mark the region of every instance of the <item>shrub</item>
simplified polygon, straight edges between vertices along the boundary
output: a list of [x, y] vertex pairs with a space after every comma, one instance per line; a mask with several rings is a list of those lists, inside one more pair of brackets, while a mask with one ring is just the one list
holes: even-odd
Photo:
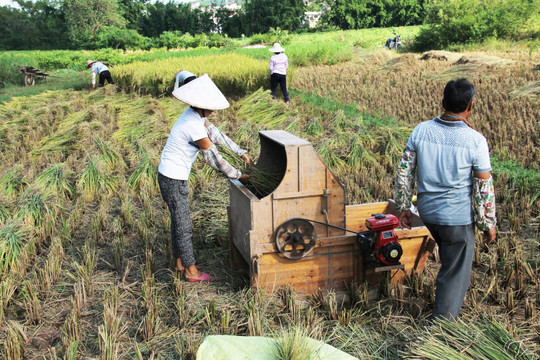
[[11, 61], [8, 57], [0, 57], [0, 89], [8, 85], [18, 83], [22, 83], [21, 77], [17, 68]]
[[283, 30], [279, 28], [271, 28], [267, 33], [261, 34], [255, 34], [250, 37], [249, 42], [250, 45], [259, 44], [271, 44], [277, 42], [283, 45], [288, 44], [290, 39], [288, 30]]
[[164, 47], [168, 49], [174, 49], [179, 48], [181, 49], [203, 47], [222, 47], [230, 45], [231, 39], [215, 33], [211, 34], [198, 34], [193, 36], [188, 33], [183, 33], [179, 31], [165, 31], [154, 41], [158, 47]]
[[193, 46], [194, 38], [188, 33], [183, 34], [182, 32], [178, 31], [164, 31], [159, 37], [156, 41], [159, 48], [160, 47], [166, 47], [167, 49], [182, 48], [187, 48]]
[[136, 31], [131, 29], [122, 29], [115, 26], [108, 26], [101, 28], [98, 34], [97, 47], [102, 48], [128, 49], [147, 48], [149, 43], [150, 39], [142, 36]]
[[216, 33], [212, 33], [207, 36], [207, 46], [210, 47], [222, 47], [231, 46], [233, 42], [232, 41], [231, 39], [226, 36], [222, 36], [222, 35]]
[[454, 44], [480, 42], [488, 38], [512, 38], [517, 36], [531, 17], [538, 16], [538, 11], [533, 2], [526, 0], [495, 0], [487, 2], [480, 0], [455, 0], [451, 1], [441, 0], [433, 0], [427, 7], [426, 23], [430, 24], [422, 28], [413, 45], [414, 49], [418, 51], [433, 49], [442, 49]]

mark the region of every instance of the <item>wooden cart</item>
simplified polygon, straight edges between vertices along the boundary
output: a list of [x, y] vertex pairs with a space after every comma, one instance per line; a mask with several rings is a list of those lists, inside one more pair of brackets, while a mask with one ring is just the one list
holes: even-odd
[[[395, 229], [403, 249], [402, 266], [384, 267], [365, 264], [356, 234], [342, 230], [365, 231], [365, 219], [375, 213], [393, 213], [395, 208], [392, 202], [351, 205], [345, 205], [345, 188], [325, 165], [309, 142], [282, 130], [260, 131], [261, 153], [256, 167], [269, 173], [278, 175], [282, 181], [274, 190], [259, 197], [238, 181], [230, 181], [229, 229], [232, 265], [237, 268], [243, 265], [249, 268], [252, 286], [270, 292], [282, 286], [292, 286], [298, 293], [309, 294], [321, 289], [341, 291], [353, 282], [367, 281], [372, 287], [377, 287], [380, 271], [390, 271], [394, 282], [402, 280], [405, 274], [423, 271], [427, 256], [432, 251], [434, 243], [427, 229], [416, 215], [411, 230]], [[302, 218], [315, 221], [314, 230], [317, 235], [315, 246], [302, 257], [295, 259], [288, 258], [276, 247], [276, 230], [284, 223], [291, 218]]]
[[35, 85], [36, 78], [44, 78], [53, 76], [49, 74], [42, 71], [31, 66], [29, 66], [19, 65], [19, 67], [20, 73], [24, 74], [24, 82], [25, 86], [31, 86]]

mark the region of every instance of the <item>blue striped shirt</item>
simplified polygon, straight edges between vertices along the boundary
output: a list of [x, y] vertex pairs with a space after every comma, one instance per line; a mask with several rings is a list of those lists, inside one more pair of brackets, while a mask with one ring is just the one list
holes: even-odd
[[444, 121], [439, 118], [421, 123], [413, 131], [407, 143], [407, 149], [416, 152], [417, 158], [418, 210], [423, 221], [430, 223], [442, 225], [466, 225], [473, 222], [472, 196], [472, 188], [473, 172], [480, 173], [491, 171], [491, 167], [487, 142], [484, 136], [461, 121]]

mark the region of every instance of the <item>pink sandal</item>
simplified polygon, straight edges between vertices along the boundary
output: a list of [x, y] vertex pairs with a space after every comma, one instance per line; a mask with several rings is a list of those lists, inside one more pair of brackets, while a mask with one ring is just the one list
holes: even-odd
[[186, 280], [193, 283], [197, 282], [206, 281], [214, 281], [215, 279], [214, 277], [208, 274], [203, 272], [200, 277], [196, 278], [186, 278]]

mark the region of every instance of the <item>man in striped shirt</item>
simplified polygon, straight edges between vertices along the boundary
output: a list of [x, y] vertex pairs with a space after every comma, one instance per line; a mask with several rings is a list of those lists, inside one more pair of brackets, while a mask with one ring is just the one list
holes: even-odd
[[398, 168], [396, 178], [396, 205], [401, 227], [411, 228], [412, 220], [410, 210], [415, 178], [418, 186], [418, 201], [417, 206], [420, 217], [438, 244], [441, 263], [441, 267], [437, 277], [436, 294], [432, 318], [457, 318], [470, 282], [472, 264], [475, 242], [475, 224], [482, 231], [488, 243], [495, 242], [496, 235], [495, 199], [488, 145], [484, 136], [472, 128], [468, 120], [474, 104], [475, 87], [465, 79], [449, 81], [445, 88], [442, 105], [445, 111], [442, 115], [432, 120], [423, 122], [416, 126], [409, 139]]

